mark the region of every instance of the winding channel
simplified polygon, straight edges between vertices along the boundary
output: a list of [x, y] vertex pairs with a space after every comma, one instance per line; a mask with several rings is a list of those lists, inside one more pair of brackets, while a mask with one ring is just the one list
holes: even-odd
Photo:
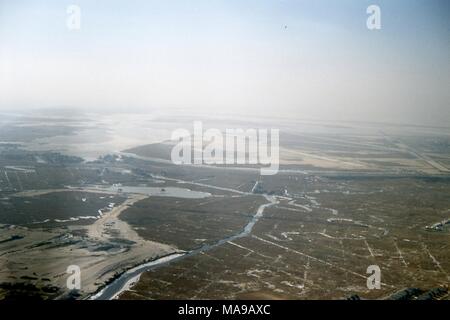
[[129, 288], [130, 284], [136, 283], [142, 273], [161, 267], [170, 263], [175, 262], [187, 257], [193, 256], [200, 253], [205, 252], [231, 241], [247, 236], [251, 233], [254, 226], [263, 215], [265, 209], [278, 203], [276, 196], [262, 195], [270, 202], [260, 205], [250, 221], [245, 226], [241, 231], [228, 237], [219, 240], [212, 244], [206, 244], [194, 250], [184, 253], [174, 253], [137, 266], [125, 272], [109, 284], [104, 287], [96, 294], [90, 297], [91, 300], [109, 300], [117, 298], [121, 293]]

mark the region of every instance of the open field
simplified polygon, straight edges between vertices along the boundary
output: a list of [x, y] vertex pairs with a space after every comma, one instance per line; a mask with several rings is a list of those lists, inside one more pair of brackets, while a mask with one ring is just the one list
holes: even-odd
[[222, 197], [218, 196], [204, 199], [181, 199], [168, 202], [165, 198], [152, 197], [140, 202], [122, 214], [121, 218], [137, 229], [138, 234], [146, 239], [171, 244], [183, 250], [189, 250], [207, 244], [211, 244], [235, 233], [241, 229], [261, 204], [266, 203], [261, 196], [252, 195], [244, 196], [236, 196]]
[[24, 226], [31, 228], [41, 227], [43, 223], [46, 227], [76, 224], [90, 224], [99, 216], [101, 212], [106, 212], [112, 209], [116, 205], [124, 201], [125, 197], [118, 195], [104, 194], [100, 193], [69, 191], [66, 189], [60, 189], [59, 193], [54, 190], [44, 191], [26, 194], [23, 192], [7, 197], [3, 197], [0, 203], [0, 221], [5, 224]]
[[[277, 176], [279, 180], [266, 182], [273, 188], [280, 184], [287, 185], [288, 196], [275, 206], [268, 208], [254, 229], [251, 236], [225, 243], [221, 246], [143, 275], [139, 283], [129, 292], [124, 294], [123, 298], [165, 299], [172, 298], [244, 298], [337, 299], [357, 294], [365, 298], [382, 298], [405, 287], [431, 288], [447, 284], [450, 279], [448, 272], [450, 267], [448, 245], [450, 238], [449, 227], [441, 231], [427, 230], [427, 226], [449, 218], [450, 213], [447, 195], [450, 191], [448, 183], [413, 180], [386, 181], [377, 179], [362, 182], [357, 180], [314, 177]], [[368, 290], [366, 286], [366, 268], [374, 263], [382, 268], [383, 290]]]
[[[0, 144], [0, 298], [89, 298], [96, 292], [98, 297], [129, 299], [227, 298], [248, 299], [344, 299], [354, 295], [364, 298], [383, 299], [404, 288], [419, 288], [423, 291], [448, 285], [450, 270], [449, 244], [450, 240], [450, 186], [448, 133], [436, 134], [440, 129], [428, 128], [421, 134], [421, 128], [357, 127], [350, 123], [342, 126], [308, 124], [300, 131], [294, 123], [284, 122], [280, 138], [280, 170], [275, 176], [260, 176], [259, 166], [175, 166], [168, 156], [173, 143], [142, 144], [118, 150], [89, 161], [64, 150], [52, 150], [49, 140], [39, 140], [39, 150], [32, 148], [34, 139], [29, 135]], [[82, 289], [77, 291], [67, 290], [68, 265], [79, 265], [82, 275]], [[366, 268], [378, 264], [382, 273], [382, 289], [368, 290]], [[84, 119], [74, 132], [63, 132], [73, 138], [94, 125]], [[166, 126], [181, 126], [185, 118]], [[102, 289], [108, 289], [104, 296], [100, 295]]]

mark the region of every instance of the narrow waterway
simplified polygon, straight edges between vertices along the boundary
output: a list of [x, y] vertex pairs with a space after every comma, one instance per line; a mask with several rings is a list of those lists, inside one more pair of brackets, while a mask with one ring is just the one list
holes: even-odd
[[219, 240], [212, 244], [208, 244], [183, 254], [175, 253], [155, 260], [150, 262], [144, 263], [125, 272], [112, 282], [104, 287], [102, 290], [89, 298], [96, 300], [110, 300], [115, 298], [128, 287], [130, 283], [137, 281], [142, 273], [151, 270], [161, 267], [170, 263], [178, 261], [186, 257], [192, 256], [212, 249], [226, 243], [248, 235], [251, 233], [254, 226], [263, 215], [265, 209], [270, 206], [275, 205], [277, 201], [276, 197], [273, 196], [263, 195], [269, 202], [259, 206], [256, 212], [251, 219], [240, 232], [225, 238]]

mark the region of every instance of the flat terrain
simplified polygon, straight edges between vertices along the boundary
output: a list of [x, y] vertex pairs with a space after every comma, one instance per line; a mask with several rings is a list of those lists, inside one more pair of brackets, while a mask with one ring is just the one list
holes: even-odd
[[137, 203], [122, 214], [121, 218], [135, 228], [138, 234], [145, 239], [171, 244], [183, 250], [187, 250], [216, 242], [241, 230], [260, 205], [266, 202], [263, 197], [255, 195], [235, 196], [217, 196], [204, 199], [181, 199], [169, 201], [165, 198], [159, 197], [152, 197]]
[[[366, 298], [381, 298], [405, 287], [429, 288], [447, 284], [450, 279], [448, 272], [450, 267], [449, 246], [450, 241], [449, 227], [440, 231], [425, 228], [449, 217], [448, 200], [449, 187], [448, 182], [431, 182], [412, 179], [373, 179], [369, 182], [347, 179], [300, 176], [285, 176], [266, 183], [273, 188], [282, 183], [287, 187], [288, 196], [275, 206], [267, 209], [250, 236], [225, 243], [219, 247], [143, 275], [133, 290], [124, 294], [122, 298], [149, 298], [153, 299], [186, 298], [244, 298], [337, 299], [356, 294]], [[382, 271], [382, 290], [368, 290], [366, 286], [366, 268], [372, 264], [379, 265]]]
[[0, 205], [1, 220], [3, 224], [7, 224], [23, 226], [31, 228], [37, 228], [44, 224], [47, 227], [54, 227], [78, 224], [90, 224], [99, 216], [100, 212], [109, 210], [126, 199], [123, 196], [89, 192], [73, 191], [69, 191], [65, 188], [58, 191], [54, 190], [16, 193], [9, 197], [4, 197]]
[[[280, 127], [280, 170], [275, 176], [260, 176], [259, 166], [175, 166], [168, 160], [172, 144], [165, 142], [166, 136], [156, 142], [118, 136], [116, 129], [85, 117], [55, 119], [25, 117], [3, 119], [0, 152], [0, 299], [32, 298], [43, 299], [90, 298], [104, 288], [111, 288], [115, 280], [127, 279], [127, 272], [163, 257], [164, 263], [153, 264], [134, 277], [136, 285], [116, 288], [120, 299], [232, 299], [344, 299], [354, 295], [370, 299], [384, 299], [405, 288], [418, 288], [423, 291], [448, 285], [450, 278], [450, 172], [450, 129], [443, 128], [351, 123], [336, 124], [290, 120], [249, 122], [234, 119], [226, 123], [212, 119], [207, 124], [213, 127]], [[166, 119], [140, 121], [159, 133], [172, 128], [193, 126], [190, 118]], [[66, 287], [67, 269], [72, 264], [81, 268], [82, 285], [80, 290], [72, 291]], [[381, 267], [381, 290], [368, 290], [366, 268], [371, 265]], [[95, 136], [100, 150], [110, 150], [88, 160], [95, 149]], [[170, 261], [164, 259], [170, 256], [178, 257]]]

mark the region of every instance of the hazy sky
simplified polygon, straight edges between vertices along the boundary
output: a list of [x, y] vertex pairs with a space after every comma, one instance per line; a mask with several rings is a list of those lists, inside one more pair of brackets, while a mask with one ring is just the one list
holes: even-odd
[[[171, 110], [177, 108], [215, 113], [224, 111], [249, 113], [257, 111], [261, 114], [277, 113], [298, 118], [353, 119], [442, 125], [450, 126], [450, 1], [424, 0], [367, 1], [361, 0], [321, 1], [209, 0], [185, 1], [167, 0], [149, 1], [111, 0], [89, 1], [0, 0], [0, 109], [52, 107], [77, 107], [107, 110]], [[381, 7], [381, 30], [371, 31], [366, 28], [366, 9], [372, 3]], [[68, 16], [66, 9], [71, 3], [81, 7], [81, 30], [69, 30], [66, 25]]]

